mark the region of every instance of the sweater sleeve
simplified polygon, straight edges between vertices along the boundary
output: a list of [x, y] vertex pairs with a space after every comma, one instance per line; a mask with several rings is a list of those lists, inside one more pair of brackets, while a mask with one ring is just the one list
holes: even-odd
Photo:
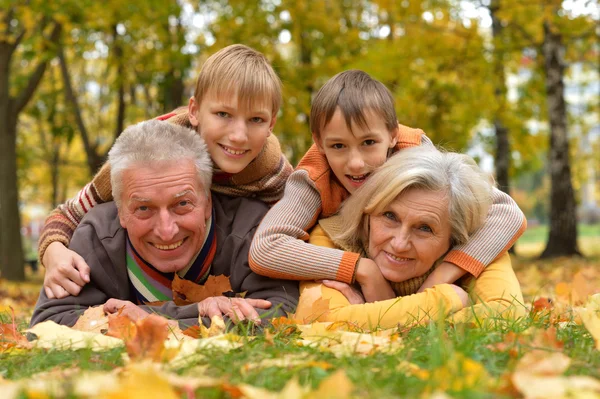
[[91, 181], [73, 197], [53, 210], [46, 220], [40, 236], [38, 254], [40, 263], [48, 246], [54, 242], [60, 242], [68, 247], [75, 230], [87, 212], [95, 206], [112, 200], [112, 189], [110, 179], [110, 165], [106, 162]]
[[351, 283], [359, 255], [354, 253], [342, 251], [337, 249], [318, 247], [305, 242], [309, 237], [308, 231], [314, 226], [320, 213], [322, 204], [319, 193], [305, 170], [296, 170], [288, 179], [283, 198], [271, 208], [259, 226], [251, 246], [249, 256], [250, 266], [254, 272], [268, 277], [299, 280], [331, 279]]
[[525, 216], [512, 198], [494, 187], [492, 196], [493, 202], [484, 223], [470, 238], [464, 245], [453, 247], [443, 260], [452, 263], [472, 274], [477, 278], [489, 264], [510, 248], [523, 233], [527, 226]]
[[509, 254], [506, 252], [486, 267], [478, 278], [470, 276], [464, 280], [461, 284], [468, 292], [473, 306], [464, 308], [451, 317], [456, 322], [465, 322], [497, 316], [513, 318], [524, 316], [526, 312], [524, 301], [520, 285], [512, 266]]
[[[378, 302], [355, 305], [350, 305], [346, 299], [338, 291], [317, 283], [302, 283], [301, 293], [307, 288], [316, 286], [321, 288], [322, 298], [329, 301], [329, 311], [316, 316], [316, 321], [325, 322], [350, 321], [357, 324], [362, 328], [392, 328], [399, 325], [411, 325], [444, 318], [462, 308], [462, 303], [459, 297], [451, 286], [447, 284], [438, 285], [421, 293], [411, 295]], [[308, 309], [313, 303], [307, 303], [311, 298], [301, 295], [299, 302], [298, 309]]]

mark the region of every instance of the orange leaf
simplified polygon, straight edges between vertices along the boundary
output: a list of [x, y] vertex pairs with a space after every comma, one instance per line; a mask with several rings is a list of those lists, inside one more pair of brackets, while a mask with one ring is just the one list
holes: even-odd
[[540, 298], [533, 302], [533, 310], [537, 312], [541, 311], [546, 309], [549, 310], [553, 308], [553, 304], [551, 299], [547, 298]]
[[130, 339], [126, 341], [127, 352], [132, 360], [148, 358], [154, 361], [161, 361], [163, 357], [164, 346], [164, 342], [169, 333], [168, 322], [164, 317], [152, 314], [144, 319], [139, 320], [135, 323], [136, 329], [135, 335]]
[[172, 285], [174, 302], [179, 306], [200, 302], [205, 299], [210, 297], [223, 295], [226, 292], [233, 291], [228, 277], [224, 275], [216, 276], [209, 276], [204, 285], [200, 285], [188, 280], [181, 279], [176, 273]]
[[18, 346], [29, 347], [30, 345], [27, 339], [24, 335], [17, 331], [15, 320], [15, 316], [13, 308], [11, 306], [12, 316], [12, 324], [0, 324], [0, 349], [5, 350], [18, 345]]
[[184, 334], [191, 337], [195, 339], [199, 339], [201, 336], [200, 327], [196, 325], [189, 327], [183, 331], [183, 335]]
[[136, 334], [137, 330], [136, 324], [126, 315], [121, 315], [120, 312], [116, 314], [112, 314], [108, 316], [108, 331], [106, 335], [122, 339], [125, 341], [131, 340]]
[[89, 307], [79, 318], [75, 324], [72, 328], [76, 330], [83, 331], [102, 333], [106, 332], [108, 328], [108, 319], [103, 309], [103, 305], [93, 307]]
[[593, 275], [588, 271], [580, 271], [575, 274], [573, 278], [572, 289], [572, 305], [577, 306], [584, 304], [589, 296], [597, 292], [597, 290], [593, 281]]

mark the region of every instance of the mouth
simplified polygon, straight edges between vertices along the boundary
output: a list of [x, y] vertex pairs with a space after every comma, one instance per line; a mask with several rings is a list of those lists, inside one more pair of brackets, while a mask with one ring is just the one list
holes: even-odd
[[400, 257], [394, 255], [386, 251], [385, 254], [391, 259], [397, 262], [407, 262], [413, 260], [412, 258]]
[[365, 182], [366, 180], [370, 175], [370, 173], [365, 173], [367, 174], [355, 175], [346, 175], [346, 176], [350, 181], [350, 182], [354, 184], [359, 185]]
[[223, 150], [226, 153], [230, 155], [235, 157], [239, 157], [242, 156], [248, 152], [250, 150], [238, 149], [220, 144], [219, 145]]
[[171, 251], [176, 249], [180, 247], [186, 241], [187, 237], [177, 242], [170, 244], [164, 244], [150, 243], [152, 246], [160, 250], [167, 251]]

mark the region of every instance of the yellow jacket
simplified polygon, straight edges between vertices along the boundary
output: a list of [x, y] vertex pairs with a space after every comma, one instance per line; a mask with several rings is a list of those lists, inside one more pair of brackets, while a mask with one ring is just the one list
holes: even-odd
[[[457, 322], [474, 321], [494, 316], [511, 317], [519, 317], [525, 314], [521, 289], [512, 267], [508, 253], [504, 253], [486, 268], [476, 280], [472, 275], [460, 280], [458, 284], [468, 292], [473, 305], [465, 308], [453, 288], [448, 284], [439, 285], [421, 292], [388, 300], [352, 306], [340, 292], [315, 282], [301, 282], [301, 292], [296, 317], [310, 322], [315, 321], [346, 321], [355, 323], [364, 328], [390, 328], [399, 325], [410, 325], [447, 317], [451, 315], [450, 320]], [[334, 244], [321, 226], [317, 225], [310, 234], [309, 243], [316, 245], [334, 248]], [[317, 298], [319, 288], [322, 300], [328, 301], [328, 311], [323, 311], [322, 306], [312, 307]]]

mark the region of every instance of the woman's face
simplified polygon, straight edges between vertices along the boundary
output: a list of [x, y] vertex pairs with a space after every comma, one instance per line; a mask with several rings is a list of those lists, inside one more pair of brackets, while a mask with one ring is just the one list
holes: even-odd
[[420, 189], [410, 189], [400, 194], [381, 214], [369, 216], [370, 229], [368, 255], [377, 264], [386, 280], [394, 282], [401, 282], [424, 274], [431, 268], [436, 260], [446, 253], [450, 246], [451, 234], [451, 228], [448, 209], [448, 199], [446, 193], [438, 191], [431, 191]]

